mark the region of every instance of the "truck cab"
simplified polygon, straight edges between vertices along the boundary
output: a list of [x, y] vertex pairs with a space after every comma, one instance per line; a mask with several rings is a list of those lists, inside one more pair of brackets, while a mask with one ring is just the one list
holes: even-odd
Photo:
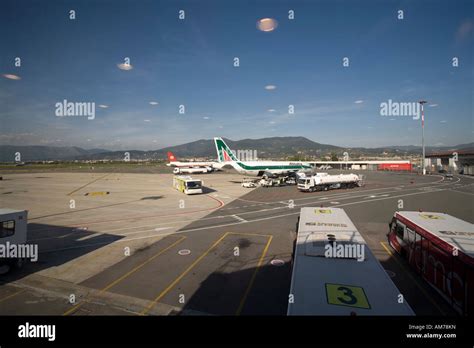
[[[0, 245], [4, 251], [8, 246], [26, 244], [27, 238], [27, 210], [17, 210], [2, 208], [0, 211]], [[7, 272], [12, 268], [20, 268], [25, 264], [25, 259], [21, 258], [14, 258], [4, 257], [2, 252], [0, 255], [0, 274]]]

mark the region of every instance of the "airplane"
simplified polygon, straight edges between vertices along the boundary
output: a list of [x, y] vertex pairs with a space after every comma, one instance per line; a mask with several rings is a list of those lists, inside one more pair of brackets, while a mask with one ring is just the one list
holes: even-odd
[[214, 141], [216, 148], [219, 164], [215, 166], [220, 169], [231, 166], [240, 174], [251, 176], [256, 176], [271, 177], [285, 175], [296, 176], [297, 172], [308, 170], [312, 170], [312, 166], [307, 163], [299, 162], [267, 161], [240, 161], [230, 149], [221, 137], [215, 137]]
[[176, 174], [183, 173], [208, 173], [218, 169], [215, 166], [216, 162], [190, 162], [192, 161], [187, 162], [183, 162], [177, 161], [176, 156], [172, 152], [168, 151], [167, 155], [169, 162], [165, 165], [170, 166], [176, 168], [172, 171]]

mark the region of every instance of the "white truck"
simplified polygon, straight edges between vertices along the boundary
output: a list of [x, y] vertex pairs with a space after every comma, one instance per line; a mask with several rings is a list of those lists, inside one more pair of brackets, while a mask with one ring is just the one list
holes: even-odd
[[177, 167], [173, 169], [173, 173], [176, 174], [202, 174], [211, 173], [213, 170], [213, 168], [209, 167], [193, 167], [187, 168]]
[[0, 210], [0, 274], [7, 272], [12, 268], [21, 268], [27, 259], [20, 255], [10, 256], [12, 250], [17, 250], [22, 246], [26, 244], [27, 238], [27, 210], [17, 210], [2, 208]]
[[355, 174], [346, 174], [330, 175], [326, 173], [316, 173], [315, 175], [307, 176], [303, 176], [299, 177], [297, 186], [298, 190], [303, 191], [309, 192], [320, 191], [326, 191], [331, 189], [346, 188], [352, 188], [358, 186], [362, 186], [363, 181], [363, 177]]

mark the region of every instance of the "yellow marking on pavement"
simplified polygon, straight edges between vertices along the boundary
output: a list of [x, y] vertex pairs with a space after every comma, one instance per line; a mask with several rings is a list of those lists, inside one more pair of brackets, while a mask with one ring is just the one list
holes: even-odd
[[259, 260], [256, 268], [255, 269], [249, 284], [241, 300], [238, 308], [236, 312], [236, 315], [240, 315], [245, 303], [249, 293], [252, 287], [259, 269], [268, 250], [270, 244], [274, 236], [270, 236], [265, 247]]
[[108, 191], [92, 191], [94, 192], [90, 192], [83, 194], [86, 196], [101, 196], [110, 194], [110, 192]]
[[0, 303], [9, 299], [20, 294], [21, 293], [25, 292], [26, 290], [27, 289], [23, 289], [21, 290], [20, 290], [1, 299], [0, 298]]
[[[443, 316], [447, 315], [445, 311], [443, 311], [429, 293], [420, 285], [418, 280], [413, 277], [409, 271], [405, 273], [412, 279], [414, 283], [421, 291], [425, 296], [437, 309]], [[405, 269], [405, 267], [397, 258], [384, 242], [379, 242], [386, 251], [396, 262], [402, 269]]]
[[[148, 259], [117, 279], [106, 286], [99, 291], [98, 295], [102, 294], [128, 277], [159, 256], [176, 245], [183, 241], [187, 236], [183, 236], [176, 241], [167, 247]], [[86, 299], [79, 303], [64, 313], [63, 315], [67, 316], [75, 311], [91, 299]]]
[[80, 187], [68, 193], [67, 195], [70, 196], [74, 193], [93, 183], [99, 180], [104, 178], [113, 173], [108, 173], [104, 175], [91, 181]]
[[159, 301], [187, 274], [214, 248], [228, 235], [231, 233], [227, 232], [222, 236], [215, 242], [200, 256], [184, 271], [159, 294], [141, 313], [141, 315], [144, 315], [152, 309], [156, 304]]

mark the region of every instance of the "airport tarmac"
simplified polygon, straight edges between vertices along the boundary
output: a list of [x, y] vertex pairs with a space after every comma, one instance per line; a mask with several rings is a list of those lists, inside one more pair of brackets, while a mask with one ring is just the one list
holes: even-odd
[[23, 270], [0, 276], [0, 314], [131, 315], [168, 314], [237, 315], [285, 315], [290, 287], [292, 249], [299, 208], [305, 206], [343, 207], [417, 315], [452, 315], [452, 311], [436, 293], [412, 272], [402, 260], [392, 253], [386, 242], [389, 220], [402, 203], [404, 210], [442, 211], [474, 223], [474, 178], [457, 176], [450, 181], [441, 176], [420, 176], [412, 174], [380, 172], [364, 172], [366, 179], [365, 187], [325, 192], [301, 193], [293, 186], [249, 189], [239, 186], [243, 176], [226, 173], [199, 175], [207, 189], [203, 195], [187, 196], [171, 188], [171, 174], [75, 173], [7, 174], [0, 183], [1, 207], [29, 210], [28, 241], [39, 245], [40, 257], [38, 262], [27, 264]]

